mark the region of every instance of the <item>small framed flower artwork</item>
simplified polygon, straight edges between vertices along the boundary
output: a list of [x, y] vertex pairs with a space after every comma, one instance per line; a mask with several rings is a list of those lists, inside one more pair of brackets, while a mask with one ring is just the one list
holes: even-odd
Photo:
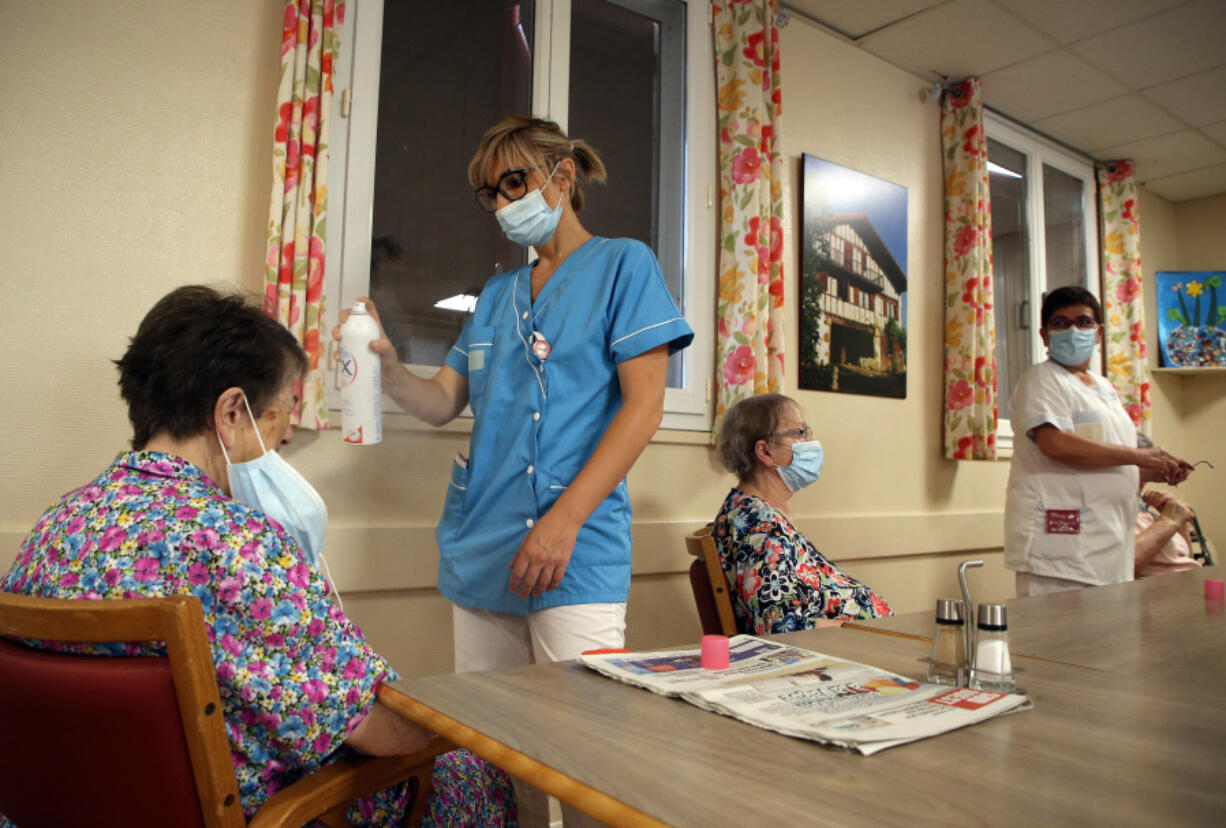
[[1226, 288], [1226, 271], [1158, 271], [1156, 277], [1157, 310], [1161, 366], [1176, 368], [1207, 367], [1226, 367]]

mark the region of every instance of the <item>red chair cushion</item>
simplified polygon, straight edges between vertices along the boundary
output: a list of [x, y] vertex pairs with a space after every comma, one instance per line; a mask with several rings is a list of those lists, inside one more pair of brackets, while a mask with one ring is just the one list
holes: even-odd
[[168, 659], [69, 655], [40, 651], [0, 639], [0, 729], [5, 747], [0, 751], [0, 811], [21, 828], [44, 826], [201, 826], [203, 822]]

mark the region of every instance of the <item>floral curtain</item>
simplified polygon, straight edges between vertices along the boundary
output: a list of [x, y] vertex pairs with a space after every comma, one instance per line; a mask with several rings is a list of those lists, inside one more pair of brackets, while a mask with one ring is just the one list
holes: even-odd
[[1141, 262], [1139, 250], [1140, 233], [1136, 184], [1133, 161], [1121, 160], [1097, 165], [1101, 231], [1107, 375], [1137, 428], [1148, 436], [1150, 425], [1149, 375], [1147, 364]]
[[726, 409], [738, 400], [758, 393], [780, 390], [783, 380], [783, 241], [782, 158], [777, 147], [781, 97], [780, 55], [776, 0], [734, 0], [713, 5], [714, 43], [717, 75], [721, 221], [717, 315], [717, 393], [716, 429]]
[[333, 66], [339, 49], [345, 3], [333, 0], [285, 0], [273, 159], [273, 181], [268, 224], [264, 310], [281, 321], [298, 339], [309, 357], [310, 367], [302, 388], [300, 409], [294, 412], [293, 423], [310, 429], [328, 428], [328, 409], [324, 392], [322, 330], [324, 310], [323, 284], [325, 257], [328, 158]]
[[980, 81], [975, 77], [946, 89], [941, 102], [941, 124], [945, 185], [944, 457], [952, 459], [992, 460], [996, 457], [997, 389], [992, 274], [992, 239], [987, 150]]

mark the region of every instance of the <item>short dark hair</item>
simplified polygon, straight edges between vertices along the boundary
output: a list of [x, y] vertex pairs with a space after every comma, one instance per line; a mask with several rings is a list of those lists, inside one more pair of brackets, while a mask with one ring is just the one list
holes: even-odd
[[775, 393], [764, 393], [741, 400], [728, 409], [720, 425], [717, 440], [717, 450], [719, 458], [724, 467], [742, 480], [748, 477], [754, 470], [756, 457], [755, 447], [757, 442], [777, 430], [783, 420], [786, 406], [796, 404], [794, 400], [784, 395]]
[[1079, 286], [1062, 286], [1046, 294], [1041, 307], [1041, 327], [1046, 328], [1051, 318], [1057, 311], [1067, 307], [1078, 305], [1087, 305], [1092, 309], [1095, 322], [1102, 325], [1102, 310], [1099, 301], [1094, 295], [1084, 288]]
[[291, 333], [280, 323], [264, 314], [254, 301], [239, 294], [223, 294], [207, 286], [193, 285], [177, 288], [157, 302], [142, 321], [124, 356], [115, 362], [120, 372], [119, 385], [133, 428], [132, 448], [142, 449], [154, 435], [165, 432], [176, 438], [190, 437], [210, 428], [216, 399], [229, 387], [242, 387], [255, 417], [261, 416], [289, 381], [304, 374], [308, 366], [306, 355]]

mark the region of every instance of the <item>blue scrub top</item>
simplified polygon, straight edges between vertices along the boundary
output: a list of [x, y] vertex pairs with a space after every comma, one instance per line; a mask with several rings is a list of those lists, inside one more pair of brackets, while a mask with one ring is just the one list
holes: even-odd
[[[531, 264], [491, 278], [483, 290], [474, 313], [444, 362], [467, 379], [474, 420], [467, 466], [454, 462], [444, 512], [435, 534], [441, 553], [438, 587], [444, 596], [462, 606], [520, 615], [562, 605], [627, 601], [631, 571], [631, 507], [624, 478], [595, 510], [580, 531], [561, 586], [536, 598], [522, 599], [507, 589], [511, 573], [507, 566], [529, 529], [552, 505], [587, 462], [622, 402], [617, 364], [667, 343], [671, 354], [688, 346], [694, 335], [669, 294], [653, 252], [640, 241], [594, 237], [571, 254], [545, 284], [535, 302], [531, 299]], [[552, 350], [544, 361], [531, 352], [534, 331], [544, 335]]]

